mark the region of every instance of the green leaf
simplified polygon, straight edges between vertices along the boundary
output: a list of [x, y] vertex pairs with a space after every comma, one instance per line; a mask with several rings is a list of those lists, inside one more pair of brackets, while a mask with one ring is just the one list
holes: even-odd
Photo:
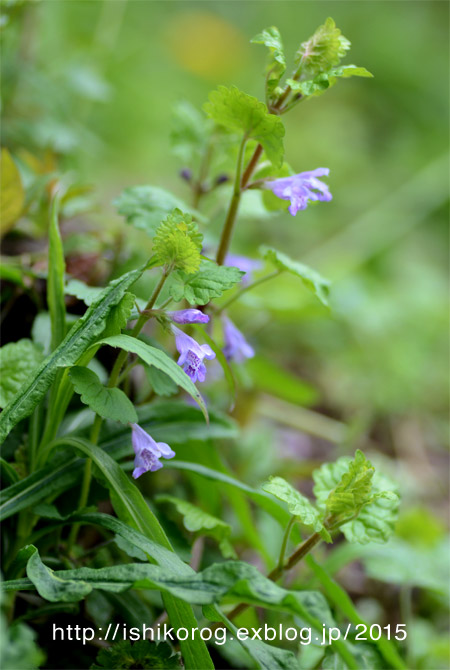
[[350, 48], [351, 44], [341, 33], [332, 18], [327, 18], [325, 24], [321, 25], [307, 41], [302, 43], [296, 55], [296, 64], [301, 67], [301, 71], [310, 75], [315, 75], [328, 70], [333, 67], [338, 65], [340, 61], [345, 55]]
[[353, 76], [366, 77], [374, 77], [369, 71], [362, 67], [358, 67], [354, 65], [347, 65], [332, 69], [327, 72], [323, 72], [310, 79], [298, 81], [289, 78], [287, 81], [293, 91], [299, 91], [304, 98], [320, 95], [335, 84], [338, 78], [348, 78]]
[[80, 396], [81, 401], [92, 409], [97, 414], [104, 418], [114, 421], [118, 421], [124, 424], [136, 423], [138, 419], [135, 408], [124, 392], [117, 388], [108, 388], [103, 385], [96, 374], [91, 370], [84, 367], [75, 366], [70, 369], [69, 376], [73, 384], [75, 390]]
[[198, 507], [184, 500], [168, 495], [159, 495], [156, 500], [170, 503], [174, 505], [179, 513], [183, 516], [183, 522], [186, 529], [191, 532], [204, 536], [209, 536], [217, 540], [220, 550], [225, 558], [236, 558], [236, 554], [232, 546], [229, 541], [229, 537], [231, 533], [231, 529], [230, 525], [205, 512]]
[[51, 322], [51, 350], [54, 351], [64, 338], [66, 333], [66, 312], [64, 296], [65, 291], [64, 286], [65, 263], [63, 246], [58, 223], [59, 205], [59, 199], [56, 195], [52, 202], [51, 209], [49, 231], [49, 252], [47, 286], [47, 299]]
[[0, 208], [1, 212], [0, 233], [2, 236], [9, 231], [19, 217], [23, 208], [25, 195], [20, 173], [8, 149], [2, 147], [1, 154], [0, 179]]
[[184, 213], [176, 208], [157, 229], [153, 242], [153, 249], [157, 263], [172, 268], [183, 271], [188, 274], [194, 274], [199, 268], [203, 235], [198, 231], [198, 227], [192, 220], [192, 215]]
[[266, 87], [268, 100], [274, 102], [278, 97], [281, 92], [279, 85], [281, 79], [286, 69], [286, 63], [281, 36], [277, 27], [273, 26], [265, 29], [251, 40], [252, 43], [261, 44], [269, 48], [269, 56], [266, 71]]
[[143, 365], [148, 382], [156, 395], [169, 397], [172, 396], [178, 392], [178, 387], [174, 381], [165, 373], [153, 366]]
[[15, 343], [9, 343], [0, 348], [0, 407], [3, 408], [9, 404], [22, 386], [30, 377], [43, 359], [43, 354], [41, 348], [28, 339], [22, 339]]
[[285, 254], [267, 246], [261, 246], [260, 251], [262, 257], [269, 261], [281, 271], [286, 271], [300, 278], [305, 286], [325, 305], [328, 305], [327, 297], [329, 293], [330, 282], [321, 276], [321, 275], [311, 268], [298, 261], [293, 260]]
[[100, 340], [98, 344], [121, 348], [126, 351], [137, 354], [147, 365], [153, 366], [165, 373], [180, 387], [184, 389], [198, 404], [202, 410], [206, 420], [208, 420], [208, 414], [205, 403], [201, 395], [189, 377], [180, 366], [177, 365], [169, 356], [159, 349], [151, 346], [142, 341], [127, 335], [117, 335]]
[[220, 266], [211, 261], [203, 260], [200, 265], [200, 270], [193, 275], [188, 275], [182, 272], [176, 272], [171, 275], [170, 290], [171, 297], [177, 302], [185, 299], [192, 305], [202, 305], [206, 304], [213, 298], [220, 297], [224, 291], [228, 290], [240, 282], [244, 273], [234, 267]]
[[105, 329], [101, 336], [106, 337], [120, 334], [122, 329], [126, 327], [127, 323], [130, 319], [135, 304], [136, 298], [134, 294], [126, 292], [118, 304], [112, 307], [107, 319]]
[[65, 295], [73, 296], [84, 302], [89, 307], [99, 296], [103, 290], [101, 287], [94, 287], [90, 286], [83, 282], [77, 279], [70, 279], [65, 288]]
[[180, 199], [169, 192], [161, 188], [153, 186], [134, 186], [124, 190], [119, 197], [114, 200], [113, 204], [117, 209], [119, 214], [125, 216], [127, 223], [131, 224], [136, 228], [144, 231], [153, 236], [162, 220], [172, 211], [177, 208], [182, 211], [192, 214], [198, 221], [205, 221], [204, 217]]
[[181, 101], [174, 106], [173, 111], [172, 126], [170, 134], [171, 145], [175, 154], [182, 160], [184, 164], [193, 167], [200, 158], [205, 149], [205, 145], [210, 133], [210, 127], [211, 123], [200, 111], [187, 101]]
[[393, 532], [399, 501], [394, 485], [387, 478], [375, 473], [374, 468], [361, 451], [357, 449], [354, 460], [344, 456], [333, 463], [326, 463], [312, 474], [315, 482], [314, 491], [318, 505], [334, 518], [349, 541], [365, 544], [371, 541], [385, 542]]
[[11, 429], [22, 419], [29, 415], [44, 396], [54, 380], [59, 368], [75, 365], [84, 353], [100, 334], [104, 330], [106, 319], [112, 307], [120, 301], [127, 290], [142, 274], [142, 269], [136, 269], [113, 281], [103, 291], [99, 297], [88, 309], [84, 316], [77, 321], [56, 350], [46, 358], [40, 366], [31, 376], [28, 370], [27, 380], [0, 416], [0, 442], [2, 442]]
[[133, 644], [128, 640], [123, 640], [108, 648], [100, 650], [97, 656], [94, 664], [90, 666], [92, 670], [111, 670], [111, 668], [121, 668], [121, 670], [127, 670], [133, 668], [145, 668], [148, 670], [173, 670], [181, 668], [180, 653], [174, 653], [169, 644], [165, 642], [158, 643], [147, 640], [139, 640]]
[[261, 488], [287, 504], [290, 514], [299, 518], [303, 525], [310, 528], [321, 535], [324, 540], [331, 542], [331, 537], [323, 522], [323, 514], [304, 496], [290, 485], [287, 481], [280, 477], [270, 477], [268, 482], [264, 483]]
[[319, 393], [313, 386], [296, 375], [284, 369], [277, 363], [263, 357], [257, 354], [256, 356], [246, 362], [246, 370], [249, 374], [255, 387], [259, 390], [297, 405], [304, 406], [309, 406], [317, 403], [319, 399]]
[[210, 93], [209, 100], [204, 106], [205, 113], [217, 123], [233, 131], [242, 131], [247, 139], [254, 139], [263, 146], [269, 160], [276, 166], [282, 165], [284, 155], [283, 138], [285, 133], [283, 123], [279, 117], [268, 112], [266, 105], [256, 98], [245, 93], [234, 87], [228, 88], [221, 85], [217, 90]]

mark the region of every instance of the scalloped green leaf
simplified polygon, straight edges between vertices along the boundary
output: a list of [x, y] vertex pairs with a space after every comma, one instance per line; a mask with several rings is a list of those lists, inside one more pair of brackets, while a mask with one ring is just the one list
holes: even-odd
[[182, 272], [177, 272], [173, 273], [170, 279], [170, 295], [177, 302], [185, 299], [192, 305], [202, 305], [206, 304], [213, 298], [220, 297], [225, 291], [230, 289], [241, 281], [242, 276], [245, 274], [235, 267], [224, 266], [220, 266], [211, 261], [203, 260], [200, 265], [199, 271], [192, 275], [188, 275]]
[[109, 388], [104, 386], [100, 381], [97, 375], [91, 370], [87, 368], [79, 366], [75, 366], [70, 369], [69, 376], [73, 384], [75, 390], [80, 396], [81, 401], [92, 409], [97, 414], [106, 419], [117, 421], [126, 425], [130, 423], [137, 423], [138, 419], [136, 411], [132, 403], [122, 390], [116, 388]]
[[286, 61], [280, 33], [277, 27], [273, 26], [267, 28], [252, 38], [251, 43], [265, 45], [269, 50], [269, 55], [266, 70], [266, 86], [267, 96], [269, 101], [274, 101], [281, 92], [279, 85], [281, 79], [286, 69]]
[[30, 376], [43, 360], [44, 356], [41, 348], [28, 339], [24, 338], [14, 343], [9, 343], [0, 348], [0, 407], [3, 408], [7, 406]]
[[319, 273], [303, 263], [294, 260], [282, 252], [278, 251], [272, 247], [262, 246], [260, 252], [263, 258], [271, 262], [277, 268], [281, 271], [286, 271], [300, 278], [307, 289], [311, 291], [324, 305], [328, 306], [328, 302], [327, 298], [329, 293], [330, 282], [319, 274]]
[[156, 262], [161, 265], [169, 266], [175, 269], [183, 271], [188, 274], [193, 274], [200, 268], [201, 251], [203, 236], [199, 231], [197, 226], [192, 220], [192, 216], [183, 212], [176, 208], [157, 229], [153, 242], [153, 248]]
[[284, 153], [283, 140], [285, 132], [283, 124], [279, 117], [268, 112], [267, 106], [256, 98], [245, 93], [234, 87], [219, 86], [217, 90], [210, 92], [209, 101], [204, 105], [204, 109], [208, 116], [218, 124], [223, 126], [232, 131], [242, 131], [247, 138], [257, 140], [263, 147], [269, 160], [276, 166], [282, 165]]
[[344, 57], [351, 46], [350, 41], [345, 38], [337, 27], [333, 19], [329, 17], [324, 24], [320, 26], [308, 40], [302, 43], [296, 54], [295, 63], [301, 67], [301, 71], [313, 75], [326, 71], [339, 64], [340, 60]]
[[310, 79], [298, 81], [289, 78], [287, 82], [293, 91], [300, 92], [304, 98], [320, 95], [335, 84], [339, 78], [348, 78], [354, 76], [370, 78], [374, 76], [365, 68], [352, 65], [347, 65], [332, 69], [327, 72], [323, 72]]

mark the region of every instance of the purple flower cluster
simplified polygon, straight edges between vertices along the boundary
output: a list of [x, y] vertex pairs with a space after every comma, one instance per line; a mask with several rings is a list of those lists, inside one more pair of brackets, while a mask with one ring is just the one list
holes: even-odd
[[180, 324], [202, 323], [204, 324], [209, 322], [210, 318], [209, 316], [198, 309], [191, 308], [187, 309], [172, 311], [167, 311], [166, 314], [173, 322]]
[[248, 358], [252, 358], [255, 354], [254, 349], [249, 345], [244, 336], [228, 317], [224, 316], [223, 319], [223, 326], [225, 345], [223, 352], [227, 360], [229, 361], [233, 360], [238, 363], [242, 363]]
[[323, 176], [328, 176], [329, 172], [329, 168], [318, 168], [314, 170], [300, 173], [295, 175], [266, 182], [264, 187], [270, 189], [279, 198], [290, 201], [289, 211], [293, 217], [298, 211], [306, 209], [309, 201], [330, 201], [332, 197], [327, 185], [317, 178]]
[[156, 442], [146, 431], [141, 428], [137, 423], [131, 424], [132, 432], [132, 444], [135, 454], [134, 468], [132, 476], [136, 479], [146, 472], [150, 471], [153, 472], [162, 468], [163, 466], [159, 459], [164, 458], [169, 459], [174, 457], [175, 453], [168, 444], [161, 442]]
[[210, 346], [206, 344], [200, 345], [192, 338], [175, 326], [172, 326], [172, 330], [175, 335], [176, 341], [176, 346], [180, 356], [177, 362], [185, 371], [194, 383], [197, 381], [203, 382], [206, 377], [206, 367], [202, 360], [206, 359], [211, 360], [216, 356]]

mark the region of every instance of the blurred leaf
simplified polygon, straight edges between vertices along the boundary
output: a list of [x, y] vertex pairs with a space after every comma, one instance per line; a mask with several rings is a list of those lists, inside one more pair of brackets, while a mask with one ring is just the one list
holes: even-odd
[[312, 36], [307, 41], [303, 42], [296, 55], [296, 64], [300, 66], [302, 72], [306, 72], [310, 75], [315, 75], [327, 71], [338, 64], [350, 48], [351, 44], [341, 33], [332, 18], [327, 18], [326, 22], [318, 28]]
[[198, 230], [198, 226], [192, 221], [192, 215], [184, 213], [176, 208], [157, 228], [153, 242], [153, 249], [156, 263], [182, 271], [188, 274], [193, 274], [200, 268], [200, 258], [203, 236]]
[[136, 354], [146, 363], [157, 368], [168, 375], [175, 383], [186, 391], [198, 404], [202, 410], [206, 420], [208, 420], [208, 414], [205, 403], [201, 395], [187, 374], [169, 356], [159, 349], [151, 346], [142, 341], [127, 335], [117, 335], [100, 340], [98, 344], [121, 348], [125, 351], [131, 352]]
[[237, 87], [228, 88], [221, 85], [217, 90], [210, 93], [209, 102], [205, 103], [204, 108], [209, 117], [213, 118], [216, 123], [234, 131], [242, 131], [247, 139], [254, 139], [262, 145], [270, 161], [276, 166], [282, 165], [284, 150], [283, 146], [284, 128], [282, 121], [278, 116], [269, 114], [266, 105], [256, 98], [241, 91]]
[[5, 234], [14, 224], [21, 214], [24, 202], [24, 190], [19, 171], [8, 149], [4, 148], [1, 151], [0, 176], [0, 211], [1, 213], [0, 234]]
[[203, 114], [190, 103], [186, 101], [182, 101], [174, 106], [173, 111], [172, 127], [170, 135], [171, 142], [174, 152], [186, 165], [191, 166], [197, 160], [204, 150], [206, 141], [209, 135], [211, 122], [205, 118]]
[[41, 400], [51, 385], [55, 378], [59, 368], [71, 366], [77, 363], [80, 357], [85, 353], [89, 346], [100, 334], [104, 329], [106, 319], [112, 307], [120, 301], [128, 288], [142, 275], [142, 269], [136, 269], [113, 281], [104, 289], [99, 297], [88, 309], [84, 316], [78, 319], [63, 341], [55, 351], [44, 360], [42, 364], [33, 375], [28, 374], [26, 383], [3, 412], [0, 417], [0, 442], [4, 439], [12, 428], [22, 419], [29, 415]]
[[113, 306], [107, 318], [105, 328], [102, 334], [102, 338], [120, 334], [122, 329], [126, 327], [128, 321], [131, 317], [132, 311], [134, 307], [136, 299], [135, 295], [129, 292], [126, 292], [117, 305]]
[[315, 506], [304, 496], [290, 485], [287, 481], [280, 477], [270, 477], [268, 482], [264, 483], [261, 488], [287, 504], [290, 514], [297, 517], [302, 524], [320, 534], [323, 539], [328, 542], [332, 542], [331, 537], [323, 523], [323, 516]]
[[127, 640], [123, 640], [105, 649], [101, 649], [98, 654], [94, 664], [91, 665], [91, 670], [111, 670], [111, 668], [120, 668], [123, 670], [127, 670], [131, 668], [145, 668], [149, 670], [172, 670], [181, 668], [181, 654], [175, 653], [167, 642], [154, 643], [149, 640], [139, 640], [133, 644]]
[[269, 360], [257, 355], [246, 362], [246, 369], [249, 373], [256, 389], [265, 392], [289, 402], [304, 406], [315, 404], [319, 398], [318, 391], [308, 383]]
[[184, 500], [168, 495], [157, 495], [157, 501], [172, 503], [183, 517], [183, 524], [187, 530], [194, 533], [198, 532], [202, 536], [208, 536], [213, 538], [218, 542], [220, 550], [225, 558], [236, 558], [236, 554], [229, 540], [231, 529], [230, 525], [211, 515], [194, 505]]
[[0, 348], [0, 407], [3, 408], [12, 400], [23, 384], [27, 381], [44, 358], [41, 348], [28, 339], [22, 339], [15, 343], [9, 343]]
[[275, 101], [281, 91], [279, 84], [282, 77], [286, 69], [286, 63], [281, 36], [277, 27], [273, 26], [265, 29], [251, 40], [252, 43], [261, 44], [269, 48], [270, 52], [266, 69], [266, 81], [267, 99], [270, 101]]
[[367, 69], [353, 65], [346, 65], [317, 75], [312, 79], [297, 81], [288, 78], [287, 82], [293, 91], [297, 91], [301, 93], [303, 97], [319, 96], [335, 84], [338, 78], [348, 78], [353, 76], [366, 77], [374, 77]]
[[73, 296], [84, 302], [88, 307], [97, 299], [101, 292], [102, 292], [103, 288], [90, 286], [85, 283], [77, 279], [70, 279], [65, 287], [65, 291], [66, 295]]
[[92, 409], [97, 414], [104, 418], [114, 421], [118, 421], [124, 424], [137, 423], [138, 419], [135, 408], [124, 392], [117, 388], [108, 388], [103, 385], [96, 374], [91, 370], [84, 367], [74, 366], [69, 370], [69, 376], [73, 384], [75, 390], [80, 396], [81, 401]]
[[285, 254], [271, 247], [261, 246], [260, 251], [261, 255], [281, 271], [287, 271], [296, 276], [302, 279], [303, 284], [312, 292], [313, 292], [324, 305], [328, 305], [327, 297], [329, 292], [330, 282], [324, 278], [314, 270], [300, 262], [292, 260]]
[[161, 188], [153, 186], [136, 186], [127, 188], [113, 201], [113, 205], [117, 208], [119, 214], [125, 216], [127, 223], [131, 224], [135, 227], [146, 232], [152, 236], [154, 235], [158, 226], [166, 217], [171, 212], [176, 209], [192, 214], [198, 221], [204, 221], [204, 217], [180, 199], [169, 192]]
[[187, 275], [180, 271], [173, 273], [171, 277], [170, 288], [170, 294], [175, 301], [180, 301], [185, 298], [191, 305], [202, 305], [206, 304], [213, 298], [220, 297], [224, 291], [231, 289], [234, 285], [239, 283], [244, 273], [234, 267], [223, 266], [219, 266], [211, 261], [203, 260], [200, 265], [200, 270], [193, 275]]
[[59, 215], [59, 197], [56, 195], [53, 199], [51, 206], [49, 232], [49, 247], [47, 289], [47, 302], [50, 315], [51, 329], [51, 350], [54, 351], [65, 337], [66, 331], [66, 312], [64, 296], [64, 286], [65, 264], [64, 254], [58, 219]]
[[178, 387], [176, 384], [167, 374], [153, 366], [144, 365], [143, 366], [149, 383], [156, 395], [169, 397], [175, 395], [178, 391]]

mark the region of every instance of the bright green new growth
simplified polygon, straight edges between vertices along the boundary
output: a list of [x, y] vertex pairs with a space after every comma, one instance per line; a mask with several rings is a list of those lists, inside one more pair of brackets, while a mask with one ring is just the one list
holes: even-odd
[[136, 423], [138, 419], [135, 408], [124, 392], [116, 388], [108, 388], [103, 385], [96, 374], [91, 370], [87, 368], [79, 366], [75, 366], [70, 369], [69, 375], [75, 390], [80, 396], [81, 401], [92, 409], [97, 414], [104, 418], [114, 421], [118, 421], [124, 424]]
[[338, 65], [341, 59], [345, 56], [351, 45], [350, 41], [343, 36], [332, 18], [327, 18], [324, 24], [320, 26], [308, 40], [302, 43], [296, 55], [295, 63], [300, 66], [302, 72], [306, 73], [310, 76], [314, 76], [331, 68]]
[[197, 224], [192, 221], [192, 216], [175, 209], [157, 229], [153, 242], [153, 250], [158, 264], [175, 269], [183, 271], [188, 274], [193, 274], [198, 270], [200, 265], [201, 249], [203, 236], [198, 230]]
[[279, 85], [281, 79], [286, 69], [286, 63], [281, 36], [277, 27], [273, 26], [265, 29], [251, 40], [252, 43], [265, 45], [269, 50], [269, 55], [266, 70], [266, 85], [268, 96], [268, 102], [274, 102], [282, 92], [282, 90]]
[[285, 132], [283, 124], [279, 117], [268, 112], [266, 105], [256, 98], [245, 93], [234, 87], [228, 88], [220, 85], [217, 90], [210, 93], [208, 102], [204, 104], [204, 109], [208, 116], [221, 125], [232, 131], [241, 131], [247, 139], [254, 139], [263, 146], [269, 160], [277, 167], [282, 164], [284, 154], [283, 139]]
[[156, 500], [173, 504], [178, 512], [183, 516], [183, 523], [186, 529], [191, 532], [197, 533], [201, 536], [210, 536], [218, 542], [219, 548], [225, 558], [236, 558], [237, 556], [229, 540], [231, 529], [230, 525], [219, 519], [209, 514], [198, 507], [190, 503], [185, 500], [168, 495], [160, 495]]
[[315, 532], [319, 533], [326, 542], [332, 542], [331, 537], [323, 522], [323, 513], [316, 508], [308, 499], [290, 485], [287, 481], [280, 477], [270, 477], [268, 482], [262, 485], [262, 489], [271, 494], [288, 505], [288, 509], [291, 514], [299, 519], [301, 523]]
[[306, 98], [320, 95], [335, 84], [338, 78], [348, 78], [353, 76], [366, 77], [371, 78], [373, 76], [367, 69], [353, 65], [348, 65], [333, 69], [326, 72], [322, 72], [311, 79], [296, 81], [288, 78], [287, 82], [293, 91], [298, 91]]
[[307, 289], [311, 291], [324, 305], [328, 305], [327, 297], [329, 293], [330, 282], [311, 268], [298, 261], [294, 261], [285, 254], [271, 247], [261, 246], [260, 251], [263, 258], [271, 262], [277, 268], [281, 271], [286, 271], [300, 278]]
[[9, 403], [44, 358], [41, 348], [28, 339], [22, 339], [17, 342], [4, 345], [0, 350], [0, 407], [3, 408]]

